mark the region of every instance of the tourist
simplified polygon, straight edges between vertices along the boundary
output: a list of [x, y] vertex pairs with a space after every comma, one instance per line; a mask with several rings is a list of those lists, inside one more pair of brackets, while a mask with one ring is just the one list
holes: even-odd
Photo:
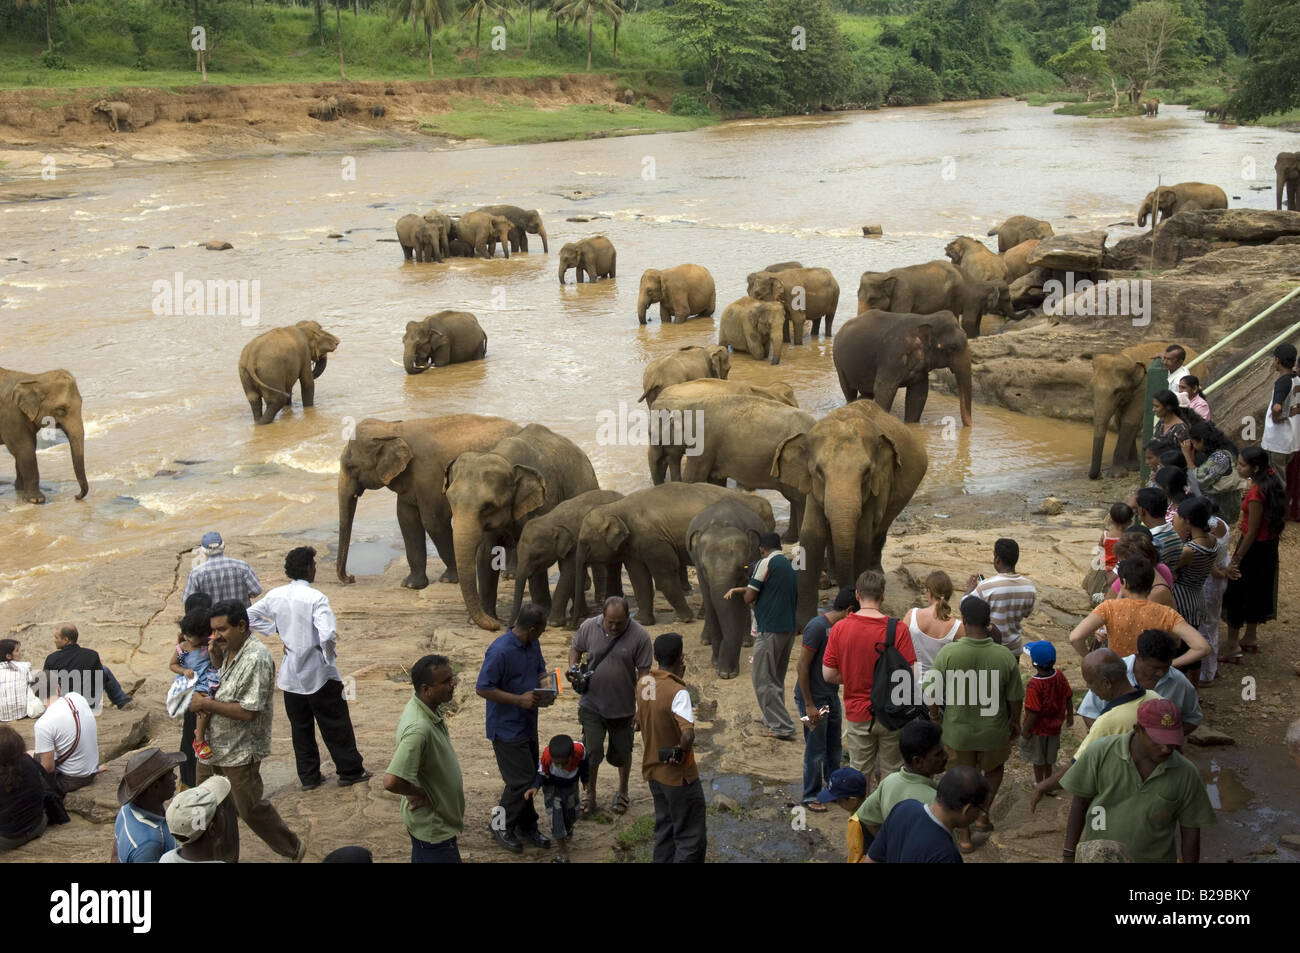
[[1188, 490], [1188, 472], [1182, 465], [1184, 461], [1180, 455], [1177, 466], [1162, 466], [1156, 477], [1157, 486], [1165, 491], [1167, 499], [1165, 522], [1172, 525], [1173, 518], [1179, 505], [1190, 497]]
[[[942, 721], [942, 736], [954, 764], [978, 768], [988, 781], [989, 794], [981, 817], [973, 829], [984, 834], [994, 830], [988, 812], [1000, 786], [1011, 745], [1019, 735], [1025, 689], [1020, 676], [1018, 659], [1000, 648], [988, 633], [992, 608], [980, 597], [968, 594], [959, 605], [966, 633], [962, 639], [943, 648], [935, 659], [924, 687], [932, 721]], [[974, 850], [971, 828], [962, 825], [957, 831], [957, 843], [963, 852]]]
[[[1150, 629], [1142, 633], [1137, 642], [1137, 652], [1123, 659], [1127, 669], [1129, 682], [1132, 687], [1153, 691], [1177, 705], [1185, 731], [1189, 734], [1202, 723], [1203, 717], [1196, 690], [1191, 681], [1172, 665], [1179, 644], [1172, 636], [1160, 630]], [[1103, 702], [1090, 690], [1079, 704], [1078, 713], [1089, 729], [1104, 711]]]
[[425, 655], [410, 668], [414, 692], [403, 710], [396, 730], [396, 747], [383, 779], [383, 789], [401, 796], [400, 813], [412, 843], [411, 863], [461, 863], [457, 840], [465, 821], [465, 803], [461, 767], [450, 740], [444, 707], [453, 700], [457, 680], [448, 658], [441, 655]]
[[916, 678], [923, 679], [941, 649], [960, 637], [961, 620], [954, 616], [950, 603], [954, 589], [949, 576], [941, 570], [935, 570], [927, 576], [924, 583], [924, 589], [927, 606], [923, 608], [913, 608], [906, 619], [917, 659]]
[[1212, 683], [1217, 674], [1219, 654], [1219, 628], [1224, 594], [1228, 583], [1227, 573], [1231, 558], [1231, 532], [1229, 524], [1218, 514], [1211, 518], [1210, 535], [1215, 542], [1216, 552], [1214, 563], [1204, 585], [1204, 596], [1206, 607], [1205, 621], [1198, 629], [1210, 646], [1210, 652], [1202, 658], [1198, 684], [1206, 686]]
[[[1228, 582], [1223, 599], [1223, 616], [1228, 628], [1226, 643], [1220, 650], [1219, 661], [1239, 663], [1243, 652], [1258, 653], [1256, 626], [1276, 618], [1278, 571], [1278, 542], [1285, 525], [1285, 489], [1269, 462], [1269, 456], [1260, 447], [1247, 447], [1241, 453], [1238, 463], [1238, 473], [1252, 481], [1243, 499], [1238, 538], [1227, 570]], [[1246, 629], [1244, 638], [1238, 636], [1243, 623]]]
[[653, 858], [655, 863], [704, 863], [707, 848], [706, 805], [693, 750], [695, 736], [693, 711], [689, 692], [683, 680], [685, 669], [682, 636], [671, 631], [656, 637], [653, 649], [658, 668], [640, 679], [636, 705], [636, 723], [641, 733], [643, 750], [642, 774], [652, 793], [655, 808]]
[[1183, 543], [1167, 519], [1169, 500], [1166, 491], [1159, 487], [1139, 489], [1136, 499], [1135, 511], [1140, 524], [1148, 529], [1160, 562], [1171, 568], [1181, 559]]
[[[1138, 704], [1133, 730], [1101, 739], [1080, 756], [1062, 778], [1061, 786], [1074, 796], [1064, 839], [1063, 861], [1072, 863], [1081, 835], [1085, 841], [1100, 839], [1119, 841], [1135, 863], [1198, 863], [1200, 856], [1200, 829], [1213, 825], [1216, 818], [1204, 785], [1194, 764], [1178, 751], [1185, 739], [1177, 706], [1163, 698]], [[1088, 823], [1100, 815], [1105, 817], [1105, 824]]]
[[[219, 684], [218, 667], [211, 660], [211, 628], [209, 619], [212, 602], [210, 597], [201, 592], [196, 592], [184, 601], [185, 614], [178, 622], [179, 631], [178, 642], [190, 637], [197, 638], [206, 637], [210, 664], [215, 684]], [[187, 787], [193, 787], [197, 783], [196, 774], [197, 753], [194, 744], [197, 733], [197, 716], [190, 704], [191, 695], [185, 700], [182, 718], [182, 736], [179, 750], [186, 758], [180, 769], [181, 782]]]
[[230, 838], [228, 828], [236, 823], [228, 807], [235, 789], [228, 777], [214, 775], [176, 795], [167, 807], [165, 819], [171, 834], [178, 846], [162, 854], [159, 863], [216, 863], [229, 862], [224, 855], [225, 842]]
[[1156, 487], [1155, 476], [1162, 465], [1161, 458], [1163, 446], [1162, 442], [1153, 439], [1144, 446], [1144, 463], [1148, 473], [1148, 480], [1146, 486], [1152, 488]]
[[[881, 657], [886, 640], [886, 614], [880, 610], [885, 590], [885, 577], [879, 570], [866, 570], [858, 578], [854, 588], [860, 608], [835, 624], [831, 629], [823, 656], [823, 676], [829, 685], [843, 685], [846, 727], [844, 745], [848, 752], [851, 766], [866, 775], [870, 791], [878, 762], [883, 776], [901, 768], [902, 762], [898, 747], [898, 730], [888, 728], [874, 718], [871, 695], [876, 662]], [[909, 630], [896, 621], [893, 633], [894, 646], [909, 666], [916, 666], [916, 657]]]
[[188, 701], [194, 690], [210, 696], [219, 684], [219, 676], [211, 663], [210, 648], [210, 629], [207, 609], [198, 609], [181, 620], [176, 652], [168, 668], [178, 676], [169, 693], [169, 702], [174, 698], [179, 703], [183, 703], [183, 713], [194, 718], [190, 745], [195, 757], [207, 761], [212, 755], [206, 740], [208, 716], [190, 715]]
[[44, 806], [45, 788], [40, 767], [26, 751], [22, 736], [12, 728], [0, 724], [0, 852], [13, 850], [41, 836], [46, 829], [48, 821]]
[[1295, 410], [1300, 403], [1300, 380], [1296, 379], [1295, 369], [1297, 357], [1297, 348], [1290, 344], [1280, 344], [1273, 350], [1273, 372], [1279, 375], [1274, 382], [1268, 408], [1264, 414], [1264, 432], [1259, 447], [1267, 453], [1269, 463], [1285, 492], [1286, 486], [1286, 473], [1291, 455], [1295, 450], [1295, 430], [1292, 418]]
[[230, 782], [231, 794], [219, 803], [225, 818], [215, 842], [210, 845], [216, 859], [229, 863], [239, 862], [239, 830], [235, 814], [277, 854], [300, 863], [306, 852], [306, 844], [288, 828], [273, 805], [265, 798], [260, 766], [270, 753], [271, 729], [275, 665], [266, 646], [251, 636], [247, 611], [237, 600], [215, 603], [210, 609], [211, 653], [213, 663], [219, 665], [220, 684], [212, 696], [195, 693], [189, 705], [194, 713], [210, 712], [208, 740], [213, 754], [208, 761], [197, 763], [196, 777], [200, 784], [214, 774]]
[[934, 776], [944, 771], [949, 757], [942, 740], [942, 728], [932, 720], [916, 719], [900, 730], [899, 745], [904, 764], [900, 770], [887, 776], [863, 802], [855, 814], [865, 830], [869, 844], [893, 809], [899, 802], [909, 799], [925, 804], [933, 803], [937, 787]]
[[1103, 568], [1108, 571], [1113, 571], [1118, 562], [1118, 558], [1115, 554], [1115, 545], [1132, 522], [1134, 514], [1132, 507], [1122, 502], [1116, 502], [1109, 507], [1106, 525], [1098, 544], [1100, 552], [1103, 556]]
[[97, 724], [92, 708], [84, 697], [76, 692], [61, 693], [59, 680], [51, 680], [44, 702], [47, 711], [35, 722], [33, 755], [41, 766], [53, 779], [55, 788], [61, 796], [91, 784], [100, 773]]
[[44, 706], [32, 691], [39, 677], [31, 672], [31, 664], [23, 658], [19, 639], [0, 639], [0, 722], [8, 722], [31, 717], [39, 717], [44, 711]]
[[1033, 610], [1036, 597], [1036, 588], [1030, 579], [1016, 571], [1019, 558], [1019, 547], [1017, 541], [1007, 538], [1001, 538], [995, 541], [993, 563], [996, 574], [986, 579], [982, 576], [971, 576], [967, 585], [968, 594], [977, 596], [990, 605], [991, 623], [1000, 635], [1001, 645], [1018, 658], [1023, 640], [1021, 623]]
[[225, 555], [222, 537], [218, 532], [208, 532], [203, 535], [196, 558], [196, 565], [189, 573], [182, 597], [187, 600], [196, 592], [203, 592], [211, 598], [213, 604], [226, 601], [236, 601], [248, 608], [252, 599], [262, 592], [258, 578], [248, 563]]
[[[46, 657], [43, 667], [47, 681], [58, 680], [58, 693], [74, 692], [84, 697], [93, 709], [99, 710], [104, 695], [119, 709], [125, 708], [131, 701], [109, 669], [103, 665], [97, 652], [80, 645], [78, 628], [69, 624], [63, 624], [56, 628], [53, 639], [56, 650]], [[53, 694], [55, 689], [52, 684], [46, 687], [46, 693]]]
[[780, 538], [774, 531], [760, 534], [758, 545], [760, 558], [747, 585], [727, 590], [724, 599], [742, 595], [746, 603], [753, 606], [755, 633], [752, 658], [752, 682], [767, 737], [779, 740], [792, 740], [796, 733], [784, 699], [785, 680], [796, 633], [797, 574], [782, 551]]
[[1210, 533], [1210, 502], [1201, 497], [1191, 497], [1181, 502], [1173, 518], [1173, 529], [1186, 541], [1180, 561], [1174, 566], [1175, 580], [1173, 588], [1176, 609], [1190, 625], [1201, 626], [1205, 618], [1204, 584], [1214, 564], [1216, 553], [1215, 541]]
[[1180, 443], [1188, 438], [1188, 425], [1201, 419], [1181, 406], [1178, 396], [1167, 388], [1156, 393], [1152, 401], [1152, 412], [1155, 418], [1153, 438], [1162, 453], [1169, 450], [1178, 450]]
[[1160, 561], [1152, 539], [1151, 532], [1144, 526], [1135, 526], [1125, 530], [1115, 547], [1115, 554], [1117, 558], [1116, 575], [1106, 599], [1118, 598], [1122, 591], [1122, 584], [1117, 575], [1118, 562], [1133, 556], [1140, 556], [1155, 564], [1156, 574], [1153, 578], [1153, 587], [1148, 600], [1171, 608], [1175, 605], [1172, 592], [1173, 574], [1170, 568]]
[[1043, 640], [1029, 643], [1026, 650], [1036, 671], [1027, 684], [1024, 706], [1025, 714], [1020, 741], [1020, 751], [1022, 758], [1033, 766], [1035, 782], [1043, 781], [1053, 773], [1059, 749], [1060, 733], [1063, 725], [1073, 727], [1072, 689], [1064, 671], [1055, 667], [1056, 649], [1050, 641]]
[[184, 762], [184, 756], [178, 752], [164, 752], [155, 746], [137, 752], [128, 759], [124, 775], [117, 792], [119, 808], [114, 824], [115, 846], [114, 861], [121, 863], [157, 863], [164, 854], [177, 846], [166, 820], [165, 803], [176, 794], [175, 768]]
[[[1178, 395], [1181, 404], [1187, 407], [1204, 421], [1212, 420], [1210, 407], [1201, 390], [1200, 382], [1197, 376], [1188, 374], [1179, 381], [1177, 387], [1173, 388]], [[1196, 426], [1195, 421], [1192, 426]]]
[[1130, 556], [1121, 561], [1117, 570], [1122, 587], [1121, 598], [1100, 602], [1069, 634], [1069, 642], [1082, 657], [1088, 653], [1088, 639], [1105, 626], [1105, 644], [1122, 657], [1135, 653], [1138, 636], [1147, 629], [1162, 629], [1181, 639], [1188, 647], [1175, 663], [1180, 668], [1186, 668], [1208, 653], [1209, 646], [1196, 629], [1175, 610], [1148, 600], [1156, 574], [1150, 560], [1140, 556]]
[[842, 715], [838, 686], [826, 682], [822, 672], [824, 652], [831, 628], [850, 613], [858, 610], [858, 603], [852, 587], [844, 587], [838, 593], [831, 607], [813, 618], [803, 630], [801, 651], [796, 666], [797, 680], [794, 697], [803, 725], [804, 741], [802, 804], [810, 811], [822, 814], [827, 810], [817, 797], [832, 773], [840, 767], [842, 759], [841, 723]]
[[576, 630], [569, 652], [569, 680], [580, 678], [578, 664], [584, 652], [587, 656], [588, 687], [580, 695], [578, 717], [590, 766], [583, 807], [584, 814], [593, 814], [597, 808], [597, 782], [599, 765], [606, 760], [618, 770], [618, 788], [611, 804], [614, 814], [624, 814], [630, 805], [628, 793], [633, 749], [633, 725], [636, 708], [636, 682], [651, 671], [653, 652], [650, 636], [641, 624], [631, 619], [626, 598], [612, 595], [605, 600], [601, 615], [585, 620]]
[[553, 737], [541, 753], [536, 775], [531, 786], [524, 794], [525, 799], [532, 801], [538, 791], [542, 791], [546, 810], [551, 822], [551, 836], [558, 848], [554, 862], [569, 863], [569, 846], [579, 807], [579, 784], [585, 785], [589, 778], [589, 764], [584, 746], [567, 735], [561, 734]]
[[1167, 390], [1176, 394], [1179, 390], [1181, 382], [1190, 376], [1190, 370], [1186, 365], [1186, 350], [1180, 345], [1171, 343], [1159, 357], [1162, 362], [1167, 373]]
[[850, 767], [841, 767], [833, 771], [825, 787], [818, 793], [818, 803], [825, 811], [825, 805], [832, 803], [849, 814], [846, 832], [846, 859], [849, 864], [862, 862], [866, 846], [863, 829], [858, 813], [865, 799], [867, 788], [867, 779], [862, 773]]
[[[1240, 507], [1241, 492], [1237, 487], [1236, 463], [1238, 452], [1235, 442], [1211, 422], [1194, 423], [1189, 429], [1189, 439], [1180, 445], [1188, 475], [1188, 485], [1193, 493], [1206, 496], [1214, 502], [1222, 513], [1236, 513]], [[1195, 462], [1198, 457], [1203, 457], [1203, 461], [1198, 467]]]
[[249, 626], [263, 638], [277, 632], [285, 648], [276, 685], [282, 690], [286, 716], [290, 726], [297, 773], [303, 791], [312, 791], [323, 784], [316, 732], [317, 725], [338, 773], [337, 783], [341, 788], [368, 780], [372, 775], [365, 768], [357, 748], [343, 683], [335, 664], [337, 652], [336, 622], [327, 597], [311, 585], [316, 576], [315, 548], [297, 546], [285, 556], [284, 570], [291, 583], [273, 589], [248, 609]]
[[989, 783], [981, 773], [969, 766], [957, 765], [946, 772], [938, 786], [934, 801], [927, 805], [911, 799], [901, 800], [887, 816], [867, 853], [866, 860], [873, 863], [962, 863], [961, 853], [953, 841], [952, 831], [967, 828], [981, 814], [984, 805], [990, 800]]
[[486, 700], [486, 737], [491, 743], [504, 786], [497, 811], [493, 812], [490, 830], [497, 843], [513, 853], [522, 853], [524, 840], [540, 848], [552, 847], [551, 839], [538, 830], [538, 815], [530, 799], [525, 798], [540, 759], [538, 732], [538, 708], [552, 704], [556, 693], [544, 691], [550, 685], [549, 674], [538, 642], [547, 625], [546, 610], [531, 602], [522, 606], [515, 623], [489, 645], [475, 686], [477, 695]]

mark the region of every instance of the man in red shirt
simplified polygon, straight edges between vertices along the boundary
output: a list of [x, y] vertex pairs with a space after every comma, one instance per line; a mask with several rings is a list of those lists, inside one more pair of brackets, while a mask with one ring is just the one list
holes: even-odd
[[[876, 663], [883, 652], [887, 615], [880, 610], [885, 588], [885, 576], [879, 571], [867, 570], [858, 577], [855, 588], [861, 609], [832, 626], [823, 657], [823, 674], [827, 683], [844, 685], [845, 720], [848, 725], [843, 744], [849, 754], [851, 766], [867, 776], [869, 788], [874, 787], [874, 772], [879, 758], [882, 777], [901, 768], [903, 764], [898, 741], [899, 730], [891, 731], [875, 722], [871, 705], [871, 692]], [[916, 658], [909, 628], [895, 624], [894, 645], [909, 665], [915, 666]]]

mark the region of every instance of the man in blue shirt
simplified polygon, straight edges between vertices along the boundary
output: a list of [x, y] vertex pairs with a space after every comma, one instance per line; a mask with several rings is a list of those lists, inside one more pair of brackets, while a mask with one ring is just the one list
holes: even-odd
[[962, 858], [952, 833], [955, 828], [966, 828], [982, 813], [984, 801], [989, 797], [990, 786], [982, 772], [970, 766], [958, 765], [948, 769], [939, 784], [934, 803], [926, 804], [910, 799], [901, 801], [891, 810], [864, 859], [872, 863], [962, 863]]
[[537, 708], [553, 704], [554, 692], [537, 690], [549, 685], [549, 676], [538, 641], [547, 626], [547, 611], [530, 602], [521, 608], [515, 624], [489, 645], [476, 684], [476, 693], [486, 700], [486, 736], [491, 742], [505, 787], [490, 824], [492, 835], [499, 844], [514, 853], [522, 853], [524, 839], [543, 849], [551, 846], [552, 841], [538, 830], [538, 816], [531, 801], [523, 796], [531, 786], [539, 763], [538, 720]]
[[[1137, 653], [1123, 658], [1128, 670], [1129, 682], [1136, 688], [1152, 690], [1179, 707], [1184, 733], [1188, 735], [1203, 722], [1203, 714], [1198, 701], [1196, 689], [1183, 673], [1172, 667], [1172, 661], [1178, 654], [1178, 641], [1168, 633], [1157, 629], [1143, 631], [1136, 642]], [[1088, 727], [1102, 714], [1105, 703], [1089, 690], [1076, 710]]]
[[164, 752], [155, 747], [136, 752], [128, 761], [126, 770], [118, 789], [119, 810], [114, 827], [116, 846], [113, 861], [123, 863], [157, 863], [162, 854], [175, 848], [176, 843], [170, 832], [165, 818], [164, 803], [174, 796], [176, 789], [175, 768], [186, 760], [180, 752]]

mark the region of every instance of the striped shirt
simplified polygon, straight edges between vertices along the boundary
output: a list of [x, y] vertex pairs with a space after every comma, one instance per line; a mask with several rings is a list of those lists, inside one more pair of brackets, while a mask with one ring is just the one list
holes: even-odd
[[1204, 623], [1207, 612], [1203, 586], [1216, 560], [1217, 551], [1215, 547], [1205, 547], [1192, 540], [1185, 545], [1193, 551], [1193, 557], [1189, 565], [1183, 567], [1179, 572], [1172, 589], [1176, 609], [1190, 625], [1198, 626]]
[[1019, 573], [1002, 573], [980, 581], [972, 592], [989, 604], [992, 624], [998, 628], [1002, 635], [1002, 645], [1013, 651], [1019, 651], [1022, 640], [1021, 620], [1032, 612], [1036, 597], [1036, 589], [1031, 580]]
[[260, 583], [254, 571], [246, 562], [223, 555], [210, 557], [190, 572], [182, 599], [187, 599], [196, 592], [203, 592], [210, 596], [215, 603], [225, 601], [236, 601], [248, 608], [252, 597], [262, 593]]

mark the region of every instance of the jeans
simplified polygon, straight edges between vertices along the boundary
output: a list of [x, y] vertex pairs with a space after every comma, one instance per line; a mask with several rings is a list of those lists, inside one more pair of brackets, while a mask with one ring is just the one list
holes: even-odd
[[439, 843], [429, 843], [416, 838], [408, 833], [412, 842], [411, 863], [461, 863], [462, 861], [458, 848], [456, 836]]
[[[841, 727], [841, 710], [838, 694], [826, 699], [815, 699], [817, 707], [830, 707], [830, 712], [822, 718], [816, 729], [811, 729], [804, 723], [803, 732], [805, 743], [803, 766], [803, 784], [802, 803], [814, 802], [823, 786], [829, 782], [830, 775], [841, 766], [842, 756]], [[796, 705], [801, 718], [807, 711], [800, 687], [796, 685], [794, 695]]]
[[655, 802], [653, 863], [704, 863], [707, 848], [706, 806], [701, 783], [698, 779], [688, 784], [678, 786], [668, 785], [652, 780], [647, 782]]
[[119, 683], [107, 666], [102, 666], [104, 686], [104, 693], [112, 704], [120, 708], [132, 699], [124, 692]]

